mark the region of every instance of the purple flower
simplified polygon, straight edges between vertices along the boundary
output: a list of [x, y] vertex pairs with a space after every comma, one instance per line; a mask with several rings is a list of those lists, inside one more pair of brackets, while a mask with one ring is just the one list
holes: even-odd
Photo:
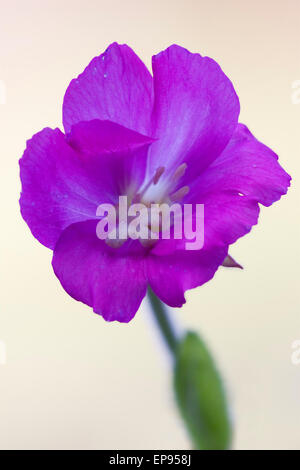
[[[175, 45], [153, 57], [153, 78], [142, 62], [128, 46], [114, 43], [99, 57], [94, 58], [82, 74], [70, 83], [65, 95], [63, 107], [63, 121], [65, 134], [59, 130], [46, 128], [32, 137], [20, 161], [22, 188], [20, 203], [22, 215], [36, 238], [44, 245], [53, 250], [53, 268], [64, 289], [74, 298], [87, 304], [109, 321], [129, 322], [136, 313], [149, 285], [160, 299], [172, 307], [180, 307], [185, 303], [184, 292], [210, 280], [227, 256], [229, 246], [252, 229], [259, 216], [259, 203], [268, 206], [285, 194], [291, 179], [279, 165], [275, 154], [252, 135], [245, 125], [239, 123], [239, 101], [232, 84], [216, 62]], [[116, 204], [120, 195], [127, 195], [131, 199], [139, 194], [155, 203], [172, 198], [182, 203], [202, 203], [205, 207], [205, 240], [203, 248], [197, 251], [185, 251], [183, 240], [160, 240], [153, 246], [145, 246], [138, 241], [129, 240], [117, 248], [96, 237], [97, 207], [102, 203]]]

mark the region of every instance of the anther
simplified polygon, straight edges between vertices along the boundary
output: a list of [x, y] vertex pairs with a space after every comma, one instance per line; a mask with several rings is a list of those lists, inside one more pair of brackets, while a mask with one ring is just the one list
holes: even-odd
[[189, 186], [185, 186], [181, 188], [174, 193], [170, 195], [171, 202], [172, 201], [180, 201], [188, 194], [190, 190]]

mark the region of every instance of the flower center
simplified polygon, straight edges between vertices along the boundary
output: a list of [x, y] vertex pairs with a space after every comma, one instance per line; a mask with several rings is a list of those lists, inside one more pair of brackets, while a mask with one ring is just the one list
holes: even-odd
[[[166, 227], [166, 223], [162, 223], [162, 213], [159, 214], [156, 224], [153, 224], [151, 215], [152, 205], [156, 205], [161, 210], [163, 205], [168, 205], [170, 209], [173, 203], [178, 205], [189, 192], [189, 186], [180, 186], [179, 182], [186, 172], [187, 164], [183, 163], [172, 172], [170, 176], [166, 176], [166, 168], [162, 166], [157, 168], [153, 177], [132, 197], [128, 197], [127, 206], [128, 211], [131, 205], [139, 205], [145, 209], [148, 213], [150, 222], [147, 226], [147, 238], [140, 237], [139, 240], [144, 247], [151, 247], [156, 243], [158, 238], [153, 239], [151, 234], [156, 233], [158, 234], [162, 232], [162, 226]], [[121, 246], [127, 239], [121, 238], [113, 239], [107, 238], [106, 243], [111, 246], [117, 248]], [[129, 214], [127, 222], [129, 223], [135, 218]], [[117, 223], [119, 230], [122, 222], [118, 219]], [[173, 222], [170, 218], [168, 229], [172, 226]], [[128, 230], [128, 237], [131, 235]]]

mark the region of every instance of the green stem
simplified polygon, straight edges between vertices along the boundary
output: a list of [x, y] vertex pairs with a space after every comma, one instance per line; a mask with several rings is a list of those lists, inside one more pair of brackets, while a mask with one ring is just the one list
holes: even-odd
[[178, 340], [168, 315], [167, 310], [164, 305], [153, 292], [149, 287], [148, 292], [148, 297], [157, 323], [161, 332], [161, 333], [171, 352], [174, 356], [178, 344]]

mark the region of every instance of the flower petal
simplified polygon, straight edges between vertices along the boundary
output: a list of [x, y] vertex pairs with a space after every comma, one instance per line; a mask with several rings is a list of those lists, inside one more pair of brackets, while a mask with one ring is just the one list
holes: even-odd
[[136, 132], [114, 122], [106, 120], [100, 120], [97, 119], [89, 121], [82, 121], [72, 126], [70, 133], [67, 136], [68, 143], [76, 149], [83, 153], [96, 156], [100, 154], [109, 153], [117, 153], [117, 154], [126, 150], [134, 150], [146, 144], [152, 143], [154, 139]]
[[191, 185], [191, 189], [190, 193], [194, 199], [202, 200], [203, 194], [217, 192], [229, 192], [243, 195], [264, 205], [269, 206], [287, 192], [291, 178], [282, 168], [278, 162], [278, 157], [274, 152], [255, 138], [245, 125], [239, 124], [231, 140], [228, 145], [222, 153]]
[[99, 168], [99, 155], [101, 158], [101, 175], [97, 176], [98, 184], [107, 185], [110, 180], [111, 193], [118, 195], [122, 195], [136, 192], [144, 180], [147, 162], [147, 152], [148, 146], [154, 141], [149, 137], [145, 136], [133, 131], [113, 122], [109, 121], [92, 120], [75, 124], [68, 135], [67, 140], [70, 145], [78, 151], [95, 159], [95, 165]]
[[236, 194], [220, 193], [208, 194], [203, 200], [204, 206], [204, 249], [210, 249], [219, 246], [228, 246], [236, 241], [241, 237], [247, 234], [251, 229], [253, 225], [258, 224], [259, 208], [258, 204], [254, 201]]
[[159, 162], [163, 160], [165, 167], [175, 167], [184, 161], [188, 165], [186, 173], [186, 179], [192, 178], [205, 168], [218, 156], [228, 143], [238, 123], [239, 107], [239, 101], [232, 84], [216, 62], [207, 57], [202, 57], [198, 54], [193, 54], [177, 45], [173, 45], [164, 51], [153, 57], [154, 102], [153, 119], [153, 135], [159, 139], [152, 147], [150, 155], [150, 173], [153, 174]]
[[47, 128], [32, 137], [27, 143], [26, 149], [20, 163], [20, 172], [22, 184], [22, 191], [20, 201], [22, 215], [36, 238], [47, 247], [52, 248], [61, 232], [65, 227], [75, 222], [95, 217], [99, 193], [95, 187], [91, 186], [88, 176], [84, 171], [80, 171], [80, 166], [76, 152], [66, 143], [65, 137], [59, 129], [54, 130]]
[[220, 247], [210, 251], [205, 250], [195, 251], [182, 251], [171, 254], [172, 255], [160, 256], [150, 255], [147, 259], [147, 274], [150, 286], [157, 296], [164, 302], [172, 307], [181, 307], [185, 302], [184, 292], [189, 289], [202, 285], [212, 278], [218, 268], [222, 263], [227, 254], [227, 247]]
[[[227, 246], [233, 243], [239, 238], [248, 233], [257, 222], [259, 213], [259, 203], [269, 206], [287, 192], [290, 181], [290, 177], [279, 164], [275, 153], [256, 139], [244, 125], [239, 124], [229, 144], [219, 157], [197, 178], [189, 181], [190, 191], [185, 198], [184, 203], [204, 204], [204, 249], [210, 249], [215, 246]], [[156, 254], [165, 254], [167, 250], [183, 250], [187, 240], [180, 240], [172, 245], [162, 241], [155, 248]]]
[[[108, 152], [108, 143], [104, 138], [101, 146], [101, 123], [98, 122], [95, 130], [94, 123], [81, 124], [71, 135], [73, 147], [69, 145], [63, 133], [58, 129], [44, 129], [28, 141], [26, 149], [20, 163], [22, 190], [20, 202], [22, 215], [36, 238], [43, 244], [52, 249], [61, 233], [70, 224], [95, 218], [98, 205], [106, 202], [115, 204], [122, 188], [129, 181], [135, 170], [135, 181], [142, 180], [145, 170], [149, 139], [115, 124], [111, 123], [105, 123], [105, 130], [114, 143], [122, 135], [125, 150], [116, 152]], [[82, 145], [88, 135], [91, 140], [91, 145], [97, 144], [97, 153], [93, 147], [93, 152], [83, 152], [75, 149], [75, 143]], [[100, 134], [92, 139], [92, 135], [96, 130]], [[124, 136], [128, 133], [127, 142]]]
[[55, 247], [52, 264], [56, 275], [67, 293], [75, 299], [93, 307], [95, 313], [102, 315], [105, 320], [110, 321], [128, 322], [133, 318], [139, 307], [142, 300], [146, 293], [147, 283], [145, 275], [143, 251], [131, 252], [121, 249], [117, 249], [107, 246], [105, 242], [98, 239], [96, 235], [96, 225], [94, 220], [71, 225], [63, 232]]
[[151, 128], [150, 124], [153, 96], [153, 87], [151, 74], [143, 63], [133, 51], [126, 45], [119, 45], [113, 42], [102, 55], [93, 59], [81, 75], [76, 79], [72, 80], [66, 92], [63, 107], [63, 124], [67, 134], [73, 125], [81, 121], [88, 121], [93, 119], [110, 120], [142, 134], [148, 134]]

